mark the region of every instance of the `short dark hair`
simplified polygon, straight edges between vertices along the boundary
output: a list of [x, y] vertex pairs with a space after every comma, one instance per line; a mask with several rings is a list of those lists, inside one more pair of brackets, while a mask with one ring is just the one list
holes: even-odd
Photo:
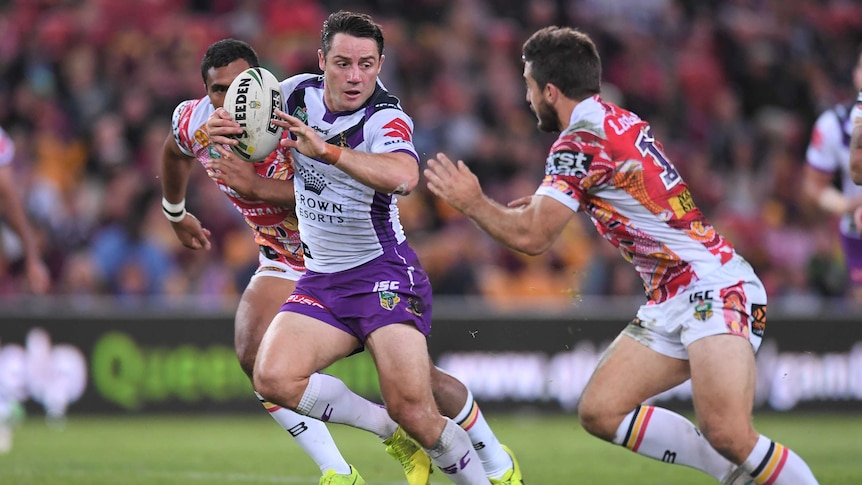
[[201, 73], [205, 86], [207, 85], [207, 73], [212, 68], [216, 68], [223, 67], [239, 59], [243, 59], [248, 63], [250, 67], [259, 67], [260, 63], [257, 55], [254, 49], [247, 43], [243, 41], [234, 39], [224, 39], [211, 44], [207, 50], [202, 60], [201, 67]]
[[568, 27], [549, 26], [537, 31], [524, 43], [522, 51], [523, 61], [531, 63], [531, 74], [540, 89], [550, 83], [559, 88], [563, 95], [574, 100], [581, 100], [601, 92], [601, 61], [596, 46], [587, 34]]
[[384, 38], [381, 27], [367, 14], [357, 13], [342, 10], [331, 14], [323, 24], [321, 35], [321, 47], [325, 58], [331, 48], [334, 36], [339, 33], [343, 33], [354, 37], [363, 38], [370, 38], [376, 41], [378, 48], [378, 54], [382, 57], [384, 46]]

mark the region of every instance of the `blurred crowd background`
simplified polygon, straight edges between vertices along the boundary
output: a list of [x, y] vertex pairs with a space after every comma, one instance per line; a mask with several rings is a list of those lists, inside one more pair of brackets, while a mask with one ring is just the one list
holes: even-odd
[[[520, 56], [521, 43], [538, 28], [551, 24], [574, 26], [594, 36], [604, 63], [604, 96], [649, 120], [669, 156], [690, 185], [696, 203], [760, 273], [772, 297], [794, 302], [846, 295], [847, 285], [835, 221], [802, 197], [800, 188], [805, 149], [817, 114], [839, 102], [853, 101], [851, 72], [862, 37], [862, 2], [848, 0], [431, 0], [326, 1], [322, 0], [0, 0], [0, 122], [18, 146], [13, 166], [54, 280], [53, 295], [200, 295], [220, 298], [238, 295], [257, 265], [257, 249], [242, 218], [199, 169], [190, 184], [187, 207], [213, 231], [214, 247], [209, 253], [181, 248], [160, 208], [159, 158], [177, 103], [205, 95], [199, 60], [211, 42], [228, 36], [245, 40], [256, 48], [264, 65], [280, 77], [317, 70], [320, 25], [329, 12], [342, 8], [369, 13], [383, 26], [386, 39], [383, 81], [415, 120], [415, 145], [425, 159], [440, 151], [468, 162], [492, 197], [503, 202], [532, 193], [541, 181], [546, 154], [555, 135], [540, 133], [526, 103]], [[399, 202], [408, 236], [430, 274], [437, 296], [480, 298], [504, 309], [540, 301], [563, 307], [594, 295], [634, 296], [643, 294], [638, 276], [609, 244], [599, 239], [587, 218], [580, 216], [548, 254], [529, 258], [504, 249], [433, 197], [421, 182], [419, 189]], [[10, 230], [4, 231], [0, 256], [0, 294], [21, 293], [20, 248]]]

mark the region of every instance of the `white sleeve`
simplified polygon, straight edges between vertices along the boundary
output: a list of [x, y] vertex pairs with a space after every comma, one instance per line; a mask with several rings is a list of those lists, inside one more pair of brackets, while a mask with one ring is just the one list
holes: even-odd
[[190, 157], [194, 157], [191, 147], [190, 138], [188, 131], [195, 100], [187, 100], [180, 103], [175, 109], [172, 115], [172, 131], [176, 144], [184, 154]]
[[806, 160], [808, 164], [817, 169], [826, 172], [834, 172], [840, 169], [840, 151], [843, 147], [843, 129], [836, 113], [831, 109], [822, 113], [817, 120], [812, 131], [811, 138], [806, 153]]
[[419, 157], [412, 142], [414, 125], [412, 119], [400, 109], [388, 108], [375, 112], [366, 122], [364, 130], [369, 152], [376, 153], [406, 152], [410, 154], [419, 162]]

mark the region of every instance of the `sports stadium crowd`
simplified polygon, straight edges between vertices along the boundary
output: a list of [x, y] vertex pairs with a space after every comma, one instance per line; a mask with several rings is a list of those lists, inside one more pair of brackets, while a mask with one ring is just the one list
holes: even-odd
[[[801, 197], [801, 174], [812, 126], [820, 111], [855, 97], [850, 76], [862, 38], [862, 2], [839, 0], [413, 0], [407, 9], [400, 1], [222, 0], [149, 0], [133, 2], [102, 0], [0, 0], [0, 123], [17, 145], [14, 169], [54, 280], [53, 295], [237, 295], [257, 265], [257, 250], [242, 219], [200, 169], [190, 187], [187, 208], [212, 230], [214, 246], [209, 252], [182, 249], [162, 212], [158, 161], [176, 103], [205, 95], [199, 62], [206, 47], [217, 39], [234, 36], [255, 46], [265, 66], [281, 78], [299, 72], [316, 72], [320, 23], [330, 11], [342, 8], [371, 13], [387, 34], [382, 81], [396, 94], [415, 121], [414, 145], [426, 159], [441, 150], [468, 163], [495, 200], [511, 200], [534, 192], [543, 174], [543, 162], [555, 134], [539, 134], [525, 100], [520, 48], [527, 35], [543, 25], [571, 25], [589, 33], [597, 41], [605, 68], [604, 96], [650, 120], [668, 155], [696, 194], [695, 202], [759, 272], [771, 296], [799, 302], [806, 297], [841, 296], [848, 290], [835, 220]], [[418, 191], [398, 201], [406, 231], [431, 278], [437, 295], [478, 297], [508, 308], [538, 299], [561, 307], [588, 295], [641, 295], [641, 281], [611, 245], [590, 243], [596, 236], [585, 217], [569, 228], [550, 253], [529, 258], [503, 248], [419, 185]], [[0, 295], [20, 292], [20, 248], [8, 229], [0, 236]]]

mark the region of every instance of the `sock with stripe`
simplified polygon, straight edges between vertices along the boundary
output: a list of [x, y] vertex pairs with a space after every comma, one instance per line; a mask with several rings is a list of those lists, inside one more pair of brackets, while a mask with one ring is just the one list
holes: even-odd
[[342, 456], [325, 424], [315, 419], [300, 415], [290, 410], [266, 401], [259, 393], [255, 392], [261, 403], [278, 424], [294, 438], [299, 446], [308, 454], [320, 469], [322, 474], [331, 469], [340, 474], [350, 474], [351, 470], [349, 465]]
[[817, 481], [809, 467], [798, 455], [788, 448], [761, 435], [754, 448], [740, 468], [750, 475], [756, 484], [761, 485], [818, 485]]
[[500, 479], [513, 465], [512, 460], [502, 447], [497, 438], [486, 421], [478, 405], [475, 401], [471, 392], [467, 389], [467, 397], [464, 407], [453, 419], [469, 436], [474, 448], [481, 459], [486, 474], [489, 478]]
[[624, 418], [617, 431], [613, 442], [641, 455], [665, 462], [686, 466], [701, 470], [721, 482], [735, 470], [736, 466], [717, 452], [709, 443], [693, 423], [681, 415], [663, 408], [641, 405]]

